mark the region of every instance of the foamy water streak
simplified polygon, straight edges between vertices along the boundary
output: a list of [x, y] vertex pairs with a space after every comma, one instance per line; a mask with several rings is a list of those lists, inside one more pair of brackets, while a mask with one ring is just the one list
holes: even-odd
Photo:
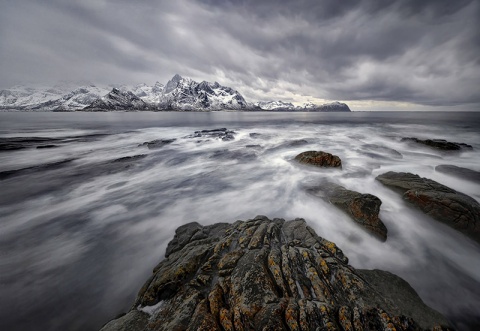
[[[0, 171], [30, 168], [0, 181], [2, 192], [0, 199], [1, 291], [0, 328], [33, 329], [40, 325], [44, 329], [84, 330], [97, 328], [121, 311], [127, 310], [137, 291], [163, 256], [167, 244], [178, 226], [193, 221], [205, 224], [251, 218], [259, 214], [290, 219], [301, 216], [322, 236], [336, 243], [345, 253], [354, 267], [388, 270], [405, 278], [428, 304], [455, 320], [461, 329], [463, 319], [479, 319], [480, 289], [480, 246], [456, 231], [428, 217], [403, 201], [400, 195], [375, 181], [376, 176], [387, 171], [406, 171], [430, 178], [480, 200], [480, 185], [436, 172], [435, 165], [451, 164], [480, 171], [480, 134], [477, 126], [445, 123], [417, 124], [402, 117], [399, 124], [386, 118], [360, 121], [344, 117], [329, 123], [327, 114], [322, 116], [295, 114], [295, 121], [285, 121], [285, 114], [252, 120], [248, 115], [224, 114], [212, 119], [200, 113], [197, 126], [189, 113], [187, 124], [176, 122], [168, 115], [155, 115], [158, 123], [149, 123], [148, 115], [136, 114], [141, 120], [135, 122], [129, 114], [105, 114], [101, 124], [83, 119], [80, 125], [64, 118], [45, 129], [41, 124], [29, 123], [28, 129], [1, 127], [1, 137], [23, 136], [60, 138], [104, 133], [93, 138], [68, 140], [51, 149], [30, 149], [0, 153]], [[381, 217], [388, 229], [388, 241], [382, 243], [369, 235], [333, 206], [305, 193], [300, 186], [325, 177], [352, 190], [376, 195], [382, 200]], [[344, 170], [312, 168], [298, 165], [291, 159], [304, 150], [324, 150], [340, 156]], [[465, 142], [474, 146], [473, 151], [449, 154], [401, 142], [399, 138], [411, 136]], [[195, 130], [225, 125], [237, 132], [234, 141], [194, 139], [184, 138]], [[147, 140], [177, 138], [174, 142], [156, 150], [137, 146]], [[56, 167], [31, 168], [62, 160], [71, 160]], [[124, 156], [146, 155], [130, 160], [117, 160]], [[166, 123], [162, 123], [157, 116], [165, 116]]]

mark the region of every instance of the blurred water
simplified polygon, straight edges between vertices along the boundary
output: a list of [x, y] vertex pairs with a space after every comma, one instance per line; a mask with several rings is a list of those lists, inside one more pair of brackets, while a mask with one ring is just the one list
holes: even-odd
[[[319, 234], [341, 247], [354, 267], [388, 270], [405, 278], [417, 291], [425, 302], [448, 316], [459, 329], [468, 329], [467, 323], [480, 322], [480, 245], [406, 204], [399, 195], [374, 180], [376, 176], [387, 171], [406, 171], [428, 177], [480, 200], [480, 185], [436, 172], [435, 165], [451, 164], [480, 171], [480, 113], [144, 113], [0, 113], [0, 137], [49, 137], [57, 148], [37, 149], [35, 143], [16, 151], [0, 152], [0, 330], [95, 330], [119, 313], [127, 311], [137, 292], [156, 264], [163, 258], [166, 246], [178, 226], [193, 221], [205, 224], [251, 218], [259, 214], [290, 219], [302, 216]], [[387, 242], [381, 243], [358, 227], [344, 214], [328, 204], [303, 192], [300, 184], [325, 177], [355, 191], [375, 194], [382, 200], [381, 217], [389, 230]], [[300, 166], [291, 161], [295, 155], [306, 150], [322, 150], [341, 156], [344, 170], [318, 169]], [[439, 138], [473, 145], [474, 150], [458, 153], [446, 153], [401, 142], [400, 137]], [[185, 138], [196, 130], [226, 127], [236, 132], [235, 141]], [[174, 142], [156, 150], [139, 145], [147, 140], [177, 138]], [[119, 159], [136, 155], [146, 155], [133, 159]]]

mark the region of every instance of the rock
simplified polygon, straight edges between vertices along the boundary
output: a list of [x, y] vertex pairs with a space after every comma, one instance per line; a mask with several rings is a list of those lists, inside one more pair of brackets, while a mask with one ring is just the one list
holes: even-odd
[[387, 229], [383, 222], [379, 218], [380, 205], [382, 204], [381, 200], [376, 196], [369, 194], [361, 194], [361, 193], [349, 190], [337, 184], [327, 182], [314, 186], [306, 187], [306, 191], [331, 203], [348, 214], [355, 222], [363, 227], [383, 241], [386, 241], [387, 237]]
[[392, 313], [398, 315], [403, 314], [412, 318], [417, 322], [422, 329], [427, 329], [437, 323], [448, 325], [448, 321], [438, 312], [425, 305], [413, 288], [403, 279], [387, 271], [377, 270], [367, 270], [357, 269], [357, 273], [371, 286], [384, 297], [390, 299], [392, 302], [393, 309]]
[[148, 142], [144, 142], [144, 143], [138, 145], [139, 147], [144, 146], [148, 147], [149, 149], [153, 149], [160, 148], [168, 144], [170, 144], [177, 140], [174, 138], [171, 139], [159, 139]]
[[427, 214], [436, 219], [465, 234], [480, 243], [480, 204], [472, 198], [430, 179], [424, 178], [414, 174], [408, 173], [387, 172], [375, 178], [385, 185], [400, 190], [403, 194], [404, 199], [414, 204]]
[[[192, 223], [180, 227], [168, 246], [166, 258], [154, 269], [154, 273], [141, 289], [133, 306], [128, 314], [107, 324], [102, 330], [113, 330], [110, 325], [116, 325], [118, 330], [123, 330], [128, 325], [135, 325], [134, 330], [351, 330], [408, 330], [420, 330], [423, 326], [445, 330], [446, 320], [440, 317], [422, 320], [422, 327], [406, 313], [416, 310], [417, 315], [429, 310], [418, 297], [412, 296], [408, 309], [395, 303], [392, 293], [402, 295], [402, 287], [396, 292], [382, 294], [361, 274], [348, 264], [348, 260], [336, 245], [320, 237], [301, 218], [286, 222], [282, 219], [269, 220], [266, 216], [258, 216], [252, 220], [236, 222], [232, 224], [221, 223], [208, 226]], [[137, 314], [141, 311], [148, 311], [152, 314], [147, 322]]]
[[464, 149], [471, 149], [474, 148], [470, 145], [464, 143], [450, 142], [447, 141], [442, 139], [429, 139], [423, 140], [416, 138], [412, 137], [408, 138], [409, 137], [405, 138], [402, 138], [401, 141], [405, 141], [414, 142], [420, 144], [425, 145], [429, 147], [446, 151], [452, 151]]
[[319, 167], [342, 167], [341, 159], [337, 156], [332, 154], [320, 151], [308, 151], [298, 154], [295, 158], [299, 163], [311, 165]]
[[436, 171], [440, 172], [460, 178], [478, 183], [480, 183], [480, 173], [479, 171], [475, 171], [467, 168], [460, 167], [453, 165], [439, 165], [435, 167]]
[[228, 130], [225, 128], [218, 128], [220, 129], [205, 130], [195, 131], [193, 135], [190, 135], [185, 138], [215, 138], [220, 139], [224, 141], [228, 141], [233, 140], [235, 139], [234, 135], [237, 134], [232, 130]]
[[[0, 138], [0, 151], [8, 151], [19, 150], [27, 148], [38, 147], [36, 148], [41, 148], [40, 146], [53, 146], [50, 142], [56, 142], [60, 140], [55, 138], [35, 137], [9, 137], [5, 138]], [[44, 144], [49, 143], [48, 145]]]
[[101, 330], [106, 331], [143, 331], [149, 330], [146, 328], [147, 322], [148, 324], [149, 315], [143, 312], [137, 310], [133, 310], [128, 313], [117, 319], [111, 321], [104, 326]]

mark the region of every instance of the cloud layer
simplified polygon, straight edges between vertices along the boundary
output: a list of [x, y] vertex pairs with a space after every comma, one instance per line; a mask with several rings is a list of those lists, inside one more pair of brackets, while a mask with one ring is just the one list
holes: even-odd
[[443, 106], [480, 104], [480, 3], [476, 1], [369, 1], [298, 0], [292, 1], [268, 0], [203, 0], [151, 1], [101, 0], [75, 1], [47, 0], [42, 1], [28, 0], [23, 1], [5, 0], [0, 15], [0, 87], [5, 88], [17, 83], [29, 81], [50, 83], [59, 80], [84, 80], [107, 83], [165, 82], [175, 73], [201, 80], [215, 81], [237, 88], [249, 101], [279, 99], [286, 101], [329, 100], [408, 103]]

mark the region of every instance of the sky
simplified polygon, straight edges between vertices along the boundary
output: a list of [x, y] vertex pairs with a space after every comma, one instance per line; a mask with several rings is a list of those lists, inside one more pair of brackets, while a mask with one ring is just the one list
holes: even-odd
[[381, 0], [291, 0], [134, 0], [2, 0], [0, 14], [0, 88], [8, 88], [16, 84], [53, 84], [59, 81], [86, 81], [99, 84], [111, 83], [128, 84], [166, 82], [176, 73], [200, 81], [215, 81], [238, 90], [248, 101], [280, 100], [297, 104], [308, 101], [319, 103], [337, 100], [345, 102], [357, 110], [382, 109], [442, 109], [480, 110], [480, 0]]

